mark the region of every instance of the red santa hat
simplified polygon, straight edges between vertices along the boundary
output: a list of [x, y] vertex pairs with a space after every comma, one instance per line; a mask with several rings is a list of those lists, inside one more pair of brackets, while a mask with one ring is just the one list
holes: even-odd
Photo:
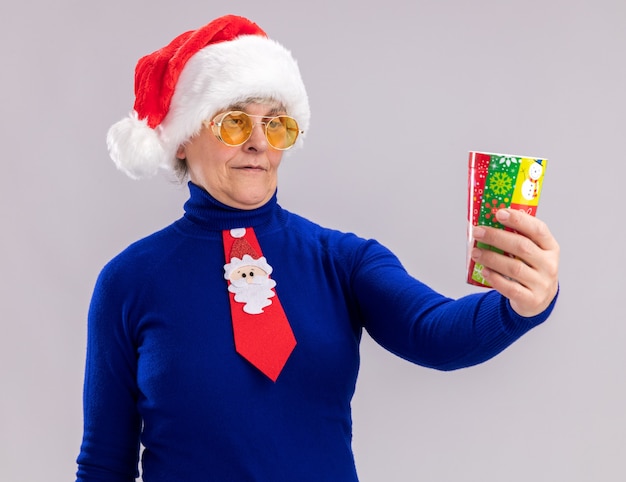
[[[117, 167], [134, 179], [149, 177], [155, 174], [159, 168], [171, 169], [175, 164], [175, 156], [179, 146], [198, 132], [204, 121], [232, 105], [250, 98], [266, 98], [281, 102], [289, 115], [295, 118], [304, 132], [308, 129], [310, 111], [306, 91], [296, 62], [289, 51], [277, 42], [270, 39], [260, 27], [246, 18], [230, 15], [217, 19], [196, 30], [183, 33], [166, 46], [140, 59], [135, 70], [135, 100], [133, 112], [115, 124], [108, 130], [107, 143], [110, 155]], [[302, 134], [296, 142], [296, 146], [302, 144]]]

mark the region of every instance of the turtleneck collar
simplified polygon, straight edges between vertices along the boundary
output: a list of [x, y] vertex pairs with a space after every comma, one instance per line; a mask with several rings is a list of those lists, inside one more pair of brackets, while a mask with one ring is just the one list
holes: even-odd
[[239, 209], [225, 205], [217, 200], [201, 187], [189, 182], [190, 197], [184, 205], [184, 218], [198, 226], [211, 231], [218, 231], [243, 227], [258, 227], [268, 223], [280, 208], [278, 207], [276, 191], [268, 202], [259, 208], [248, 210]]

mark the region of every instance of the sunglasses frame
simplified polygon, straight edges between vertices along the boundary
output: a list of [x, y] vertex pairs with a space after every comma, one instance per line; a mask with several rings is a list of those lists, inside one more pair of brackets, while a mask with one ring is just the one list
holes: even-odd
[[[280, 150], [287, 150], [293, 147], [297, 140], [298, 136], [304, 133], [304, 131], [300, 129], [296, 119], [288, 115], [284, 114], [271, 116], [265, 115], [257, 115], [249, 114], [243, 111], [235, 110], [218, 114], [212, 120], [203, 122], [205, 125], [211, 127], [213, 133], [219, 141], [230, 147], [237, 147], [246, 143], [252, 135], [254, 127], [258, 124], [263, 124], [265, 137], [268, 143], [273, 149]], [[225, 141], [222, 137], [220, 132], [223, 124], [223, 120], [230, 114], [243, 114], [252, 120], [252, 118], [258, 118], [267, 119], [266, 121], [258, 122], [253, 122], [248, 137], [238, 144], [232, 144]], [[292, 144], [283, 148], [274, 146], [268, 136], [268, 126], [270, 122], [281, 117], [293, 120], [297, 128], [297, 134]]]

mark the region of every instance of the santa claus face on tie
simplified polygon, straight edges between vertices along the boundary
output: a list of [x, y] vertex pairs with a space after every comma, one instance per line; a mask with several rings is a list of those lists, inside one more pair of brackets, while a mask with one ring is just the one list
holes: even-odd
[[269, 306], [272, 302], [270, 298], [275, 296], [273, 289], [276, 285], [275, 281], [269, 278], [272, 269], [263, 256], [257, 259], [245, 254], [242, 259], [235, 257], [232, 258], [230, 263], [225, 265], [225, 278], [229, 280], [230, 284], [228, 288], [230, 292], [235, 294], [234, 298], [236, 302], [244, 304], [243, 311], [250, 314], [259, 314], [263, 312], [263, 308]]

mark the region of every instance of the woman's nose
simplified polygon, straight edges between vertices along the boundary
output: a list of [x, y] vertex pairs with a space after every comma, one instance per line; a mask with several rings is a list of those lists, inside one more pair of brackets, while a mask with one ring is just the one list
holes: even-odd
[[252, 131], [250, 137], [246, 142], [245, 148], [248, 150], [263, 151], [267, 149], [269, 145], [265, 133], [265, 124], [261, 122], [253, 124]]

